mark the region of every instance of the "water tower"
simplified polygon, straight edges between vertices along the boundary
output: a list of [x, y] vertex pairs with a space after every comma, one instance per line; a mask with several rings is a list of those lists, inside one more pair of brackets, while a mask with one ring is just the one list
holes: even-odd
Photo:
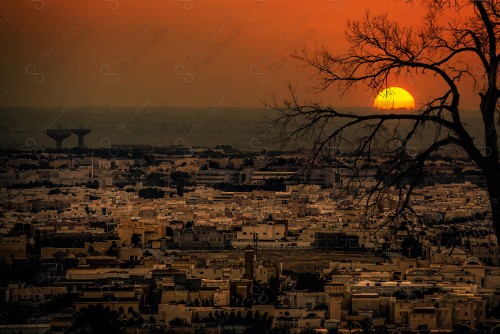
[[71, 131], [78, 136], [78, 147], [81, 149], [85, 148], [84, 140], [84, 136], [91, 132], [91, 129], [87, 129], [80, 128], [76, 129], [72, 129]]
[[49, 129], [45, 131], [47, 135], [48, 136], [55, 140], [56, 144], [56, 149], [62, 149], [62, 145], [63, 141], [64, 140], [69, 137], [72, 133], [72, 131], [71, 130], [61, 129]]

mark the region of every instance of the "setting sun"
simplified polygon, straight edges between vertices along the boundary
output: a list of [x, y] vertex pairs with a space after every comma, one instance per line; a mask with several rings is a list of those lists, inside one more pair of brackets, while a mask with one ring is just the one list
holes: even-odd
[[378, 109], [415, 109], [415, 101], [413, 97], [409, 92], [402, 88], [398, 87], [390, 87], [381, 91], [376, 97], [374, 101], [374, 106]]

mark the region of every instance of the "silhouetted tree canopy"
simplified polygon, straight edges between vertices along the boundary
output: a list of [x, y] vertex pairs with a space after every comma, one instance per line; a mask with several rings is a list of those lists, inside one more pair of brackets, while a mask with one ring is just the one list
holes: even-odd
[[139, 197], [146, 199], [154, 199], [163, 198], [165, 194], [166, 193], [162, 190], [158, 188], [154, 187], [146, 187], [148, 188], [143, 188], [139, 190]]
[[[387, 157], [386, 163], [379, 167], [379, 179], [371, 191], [365, 195], [367, 211], [376, 209], [376, 203], [398, 196], [399, 200], [391, 217], [413, 219], [416, 215], [412, 208], [410, 199], [432, 157], [446, 148], [464, 151], [480, 170], [486, 181], [495, 232], [500, 241], [500, 167], [498, 143], [500, 91], [498, 85], [500, 18], [500, 3], [495, 0], [470, 1], [464, 0], [421, 0], [426, 9], [421, 26], [406, 26], [384, 14], [374, 15], [368, 12], [361, 21], [352, 21], [347, 24], [346, 37], [349, 46], [345, 52], [334, 54], [324, 47], [298, 52], [294, 56], [315, 71], [320, 92], [335, 87], [344, 93], [353, 87], [363, 85], [378, 93], [399, 77], [439, 80], [441, 89], [415, 110], [403, 112], [389, 110], [364, 112], [346, 111], [301, 98], [294, 87], [290, 86], [291, 97], [283, 101], [276, 100], [268, 105], [279, 111], [275, 121], [280, 128], [283, 146], [311, 141], [312, 153], [307, 167], [322, 164], [340, 148], [354, 152], [357, 157], [352, 167], [356, 175], [360, 175], [361, 167], [374, 154]], [[468, 125], [463, 122], [464, 107], [461, 98], [468, 88], [459, 82], [467, 79], [473, 83], [473, 89], [479, 96], [478, 113], [483, 130], [482, 135], [475, 137]], [[359, 179], [353, 177], [348, 186], [358, 190]]]
[[90, 305], [86, 308], [82, 308], [67, 333], [98, 333], [120, 334], [123, 323], [119, 320], [120, 314], [116, 311], [110, 311], [109, 308], [105, 308], [100, 304], [95, 305]]

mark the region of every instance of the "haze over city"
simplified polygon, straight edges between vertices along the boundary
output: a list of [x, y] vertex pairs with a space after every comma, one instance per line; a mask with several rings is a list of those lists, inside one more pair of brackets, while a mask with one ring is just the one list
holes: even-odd
[[21, 0], [0, 2], [0, 250], [0, 333], [213, 334], [500, 334], [500, 85], [500, 0], [94, 0]]

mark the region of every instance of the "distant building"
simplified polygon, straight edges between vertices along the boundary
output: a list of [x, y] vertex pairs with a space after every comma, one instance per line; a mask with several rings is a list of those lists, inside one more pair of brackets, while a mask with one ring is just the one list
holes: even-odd
[[257, 171], [252, 168], [245, 168], [242, 173], [241, 178], [241, 183], [249, 185], [264, 185], [267, 180], [276, 179], [281, 179], [286, 180], [295, 177], [297, 174], [297, 172], [279, 171]]
[[328, 187], [341, 184], [341, 179], [340, 174], [335, 169], [329, 168], [322, 168], [320, 169], [314, 169], [308, 170], [302, 174], [302, 178], [304, 183], [318, 185]]
[[226, 244], [225, 235], [222, 231], [218, 231], [215, 227], [195, 227], [191, 230], [178, 230], [174, 231], [173, 237], [173, 241], [172, 246], [179, 249], [220, 249], [224, 248]]
[[230, 281], [230, 306], [238, 306], [242, 304], [245, 299], [250, 297], [252, 293], [252, 280], [246, 279], [239, 280], [234, 280]]
[[328, 250], [336, 250], [334, 249], [342, 250], [346, 250], [355, 249], [359, 248], [359, 237], [354, 235], [346, 235], [345, 233], [329, 232], [316, 232], [315, 235], [315, 248], [319, 249]]
[[240, 184], [240, 171], [221, 169], [212, 169], [210, 170], [199, 170], [195, 175], [195, 180], [196, 184], [201, 185], [212, 185], [225, 183], [230, 184]]
[[99, 286], [101, 287], [89, 288], [85, 289], [81, 297], [75, 304], [76, 312], [90, 305], [101, 305], [105, 308], [108, 307], [112, 311], [116, 311], [120, 313], [127, 313], [131, 314], [135, 312], [139, 312], [141, 304], [141, 295], [137, 290], [131, 287]]
[[287, 231], [287, 225], [285, 224], [269, 222], [269, 223], [258, 224], [252, 225], [243, 225], [240, 229], [236, 231], [236, 240], [241, 241], [248, 241], [253, 242], [255, 237], [260, 241], [272, 241], [279, 240], [283, 239], [286, 235]]

